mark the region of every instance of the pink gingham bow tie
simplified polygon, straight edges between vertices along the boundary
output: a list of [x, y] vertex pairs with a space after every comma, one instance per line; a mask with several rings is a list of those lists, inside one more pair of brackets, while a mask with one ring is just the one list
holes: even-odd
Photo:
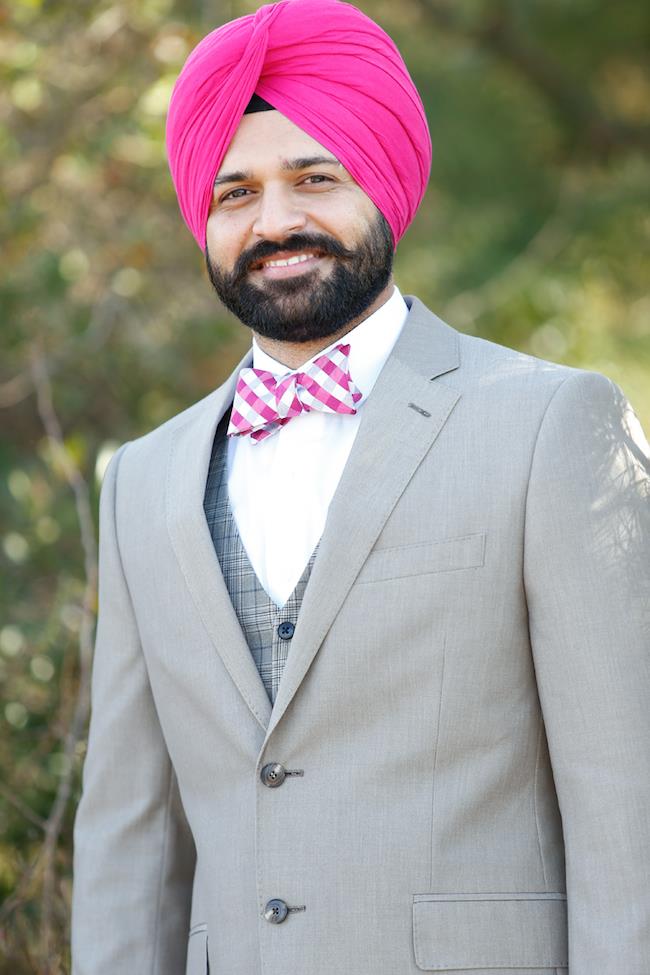
[[237, 382], [230, 422], [227, 432], [227, 436], [250, 435], [252, 442], [258, 442], [278, 432], [281, 427], [294, 417], [313, 410], [329, 413], [356, 414], [355, 405], [362, 397], [349, 372], [348, 361], [350, 345], [339, 344], [327, 353], [316, 358], [305, 370], [291, 373], [278, 379], [268, 371], [251, 368], [241, 369]]

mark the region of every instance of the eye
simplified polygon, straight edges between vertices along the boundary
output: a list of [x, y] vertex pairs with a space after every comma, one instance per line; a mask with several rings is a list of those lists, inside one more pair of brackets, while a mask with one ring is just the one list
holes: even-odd
[[225, 193], [220, 197], [218, 202], [224, 202], [232, 200], [236, 200], [244, 198], [244, 196], [250, 192], [247, 188], [243, 187], [238, 187], [234, 189]]
[[334, 182], [332, 177], [322, 174], [310, 174], [303, 179], [303, 185], [314, 186], [320, 185], [324, 183], [330, 183]]

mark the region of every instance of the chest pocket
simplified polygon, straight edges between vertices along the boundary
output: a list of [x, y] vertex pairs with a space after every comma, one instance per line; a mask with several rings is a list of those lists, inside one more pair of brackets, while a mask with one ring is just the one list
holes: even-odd
[[362, 584], [433, 573], [480, 567], [484, 564], [487, 538], [485, 531], [462, 536], [407, 545], [373, 550], [370, 554], [357, 578], [357, 584]]

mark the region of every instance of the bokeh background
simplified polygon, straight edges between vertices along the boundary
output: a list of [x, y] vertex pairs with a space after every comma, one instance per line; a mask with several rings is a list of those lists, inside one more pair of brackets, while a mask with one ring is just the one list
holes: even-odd
[[[204, 273], [202, 256], [180, 219], [163, 152], [164, 117], [172, 84], [190, 48], [210, 29], [260, 5], [225, 0], [16, 0], [0, 6], [0, 153], [2, 159], [0, 301], [0, 566], [0, 972], [14, 974], [67, 972], [72, 821], [84, 755], [88, 681], [96, 604], [96, 522], [100, 479], [115, 446], [154, 427], [219, 385], [248, 346], [248, 333], [219, 307]], [[625, 388], [647, 431], [650, 427], [650, 70], [650, 6], [641, 0], [364, 0], [359, 5], [395, 36], [426, 103], [435, 150], [429, 195], [398, 253], [396, 280], [458, 328], [542, 357], [604, 372]]]

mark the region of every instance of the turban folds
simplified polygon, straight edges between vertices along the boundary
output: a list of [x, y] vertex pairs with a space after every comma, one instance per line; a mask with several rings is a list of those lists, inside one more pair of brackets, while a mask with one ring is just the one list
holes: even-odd
[[174, 86], [167, 119], [166, 140], [169, 164], [183, 218], [203, 250], [214, 180], [252, 95], [257, 94], [335, 155], [387, 219], [396, 245], [413, 218], [425, 191], [431, 164], [431, 141], [422, 102], [395, 44], [381, 28], [355, 7], [339, 0], [280, 0], [220, 27], [203, 38], [189, 56]]

